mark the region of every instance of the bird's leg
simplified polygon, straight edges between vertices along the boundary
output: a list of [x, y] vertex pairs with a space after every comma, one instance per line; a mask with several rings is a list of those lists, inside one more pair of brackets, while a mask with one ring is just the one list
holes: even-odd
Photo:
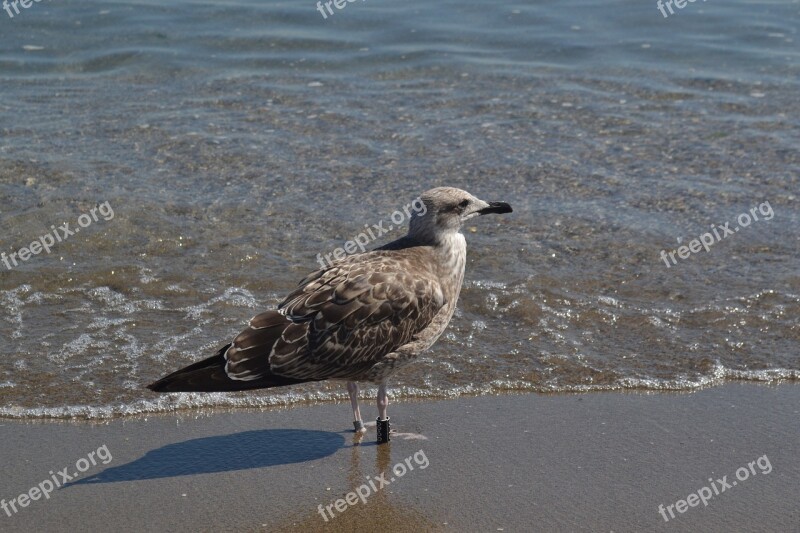
[[387, 414], [388, 401], [387, 388], [385, 383], [381, 383], [379, 386], [377, 396], [377, 401], [379, 416], [376, 422], [377, 428], [377, 438], [378, 444], [389, 442], [389, 435], [390, 429], [389, 418]]
[[385, 383], [380, 383], [377, 394], [377, 404], [379, 412], [379, 420], [384, 420], [388, 419], [387, 413], [388, 401], [387, 387]]
[[358, 403], [358, 386], [356, 382], [348, 381], [347, 384], [347, 388], [350, 398], [354, 419], [353, 425], [356, 433], [361, 433], [367, 432], [363, 423]]

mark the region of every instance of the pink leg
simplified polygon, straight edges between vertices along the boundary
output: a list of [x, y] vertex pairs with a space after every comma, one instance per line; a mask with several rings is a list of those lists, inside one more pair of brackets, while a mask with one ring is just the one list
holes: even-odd
[[388, 400], [387, 387], [385, 383], [379, 385], [377, 396], [377, 404], [379, 412], [379, 417], [381, 420], [385, 420], [388, 418], [387, 414]]
[[353, 410], [354, 424], [355, 431], [361, 433], [367, 432], [362, 420], [358, 403], [358, 386], [356, 382], [348, 381], [347, 384], [347, 388], [350, 398], [352, 410]]
[[377, 436], [377, 440], [378, 444], [388, 443], [390, 440], [390, 433], [391, 431], [388, 414], [387, 416], [388, 398], [386, 383], [381, 383], [378, 388], [377, 401], [379, 416], [376, 422]]

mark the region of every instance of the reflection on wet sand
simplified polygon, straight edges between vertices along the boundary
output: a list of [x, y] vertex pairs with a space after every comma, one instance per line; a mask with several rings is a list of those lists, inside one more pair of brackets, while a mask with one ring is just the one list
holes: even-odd
[[[364, 503], [360, 499], [340, 513], [334, 509], [333, 519], [327, 514], [327, 523], [318, 509], [310, 509], [299, 518], [284, 526], [276, 531], [340, 531], [344, 532], [389, 530], [398, 532], [445, 531], [446, 526], [399, 500], [389, 484], [381, 489], [377, 480], [384, 472], [386, 480], [393, 479], [392, 467], [399, 463], [403, 463], [410, 453], [406, 452], [392, 454], [392, 443], [377, 445], [368, 437], [355, 433], [350, 451], [350, 467], [348, 472], [346, 489], [339, 494], [332, 493], [328, 501], [321, 502], [323, 507], [332, 503], [350, 492], [356, 493], [359, 488], [372, 481], [379, 490], [371, 492]], [[369, 467], [371, 454], [375, 451], [374, 468]], [[416, 471], [406, 472], [405, 476], [420, 474]], [[418, 466], [415, 462], [410, 463], [414, 466]], [[395, 483], [402, 481], [396, 478]]]

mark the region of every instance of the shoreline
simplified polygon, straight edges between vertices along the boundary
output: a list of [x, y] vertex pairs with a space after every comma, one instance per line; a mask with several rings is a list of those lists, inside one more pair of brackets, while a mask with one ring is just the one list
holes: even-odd
[[[186, 413], [258, 412], [349, 403], [349, 397], [344, 390], [344, 380], [336, 390], [300, 395], [289, 393], [259, 397], [251, 391], [235, 393], [182, 393], [173, 397], [161, 394], [152, 395], [155, 399], [142, 400], [133, 404], [116, 404], [99, 406], [85, 405], [36, 408], [36, 414], [29, 413], [32, 408], [20, 407], [0, 407], [0, 420], [32, 421], [36, 420], [51, 421], [101, 422]], [[390, 388], [389, 393], [393, 403], [434, 402], [498, 396], [535, 395], [545, 396], [607, 394], [692, 394], [704, 390], [738, 384], [772, 387], [786, 385], [800, 385], [800, 374], [796, 377], [775, 377], [766, 379], [742, 378], [710, 379], [706, 382], [694, 384], [691, 388], [671, 387], [621, 387], [617, 386], [584, 388], [577, 386], [571, 389], [557, 390], [544, 390], [511, 386], [489, 389], [480, 388], [439, 393], [408, 394], [407, 390]], [[360, 401], [368, 405], [375, 400], [377, 386], [368, 385], [361, 388]], [[770, 371], [752, 371], [766, 376]]]
[[[376, 446], [374, 426], [360, 442], [350, 429], [349, 408], [344, 403], [247, 409], [186, 411], [102, 420], [0, 419], [0, 432], [6, 460], [0, 495], [6, 502], [30, 490], [67, 467], [76, 479], [10, 514], [0, 510], [0, 530], [66, 531], [75, 529], [131, 531], [348, 531], [384, 528], [402, 531], [520, 531], [534, 529], [550, 531], [666, 531], [789, 530], [800, 521], [793, 494], [800, 479], [799, 384], [730, 383], [696, 391], [672, 392], [515, 393], [440, 400], [404, 400], [390, 404], [393, 429], [399, 432], [389, 445]], [[382, 473], [403, 471], [396, 465], [415, 466], [378, 491]], [[748, 478], [718, 494], [720, 477], [734, 482], [749, 467]]]

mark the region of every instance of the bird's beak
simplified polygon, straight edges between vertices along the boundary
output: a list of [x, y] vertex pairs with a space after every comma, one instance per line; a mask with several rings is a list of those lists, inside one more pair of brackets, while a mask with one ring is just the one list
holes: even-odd
[[461, 219], [462, 223], [473, 218], [487, 214], [496, 213], [500, 214], [512, 212], [512, 208], [508, 203], [500, 202], [492, 202], [488, 203], [482, 200], [477, 199], [473, 203], [470, 210], [463, 214], [462, 213]]
[[502, 202], [489, 202], [487, 206], [479, 210], [478, 213], [479, 215], [492, 214], [492, 213], [499, 214], [510, 213], [513, 211], [511, 207], [508, 203]]

